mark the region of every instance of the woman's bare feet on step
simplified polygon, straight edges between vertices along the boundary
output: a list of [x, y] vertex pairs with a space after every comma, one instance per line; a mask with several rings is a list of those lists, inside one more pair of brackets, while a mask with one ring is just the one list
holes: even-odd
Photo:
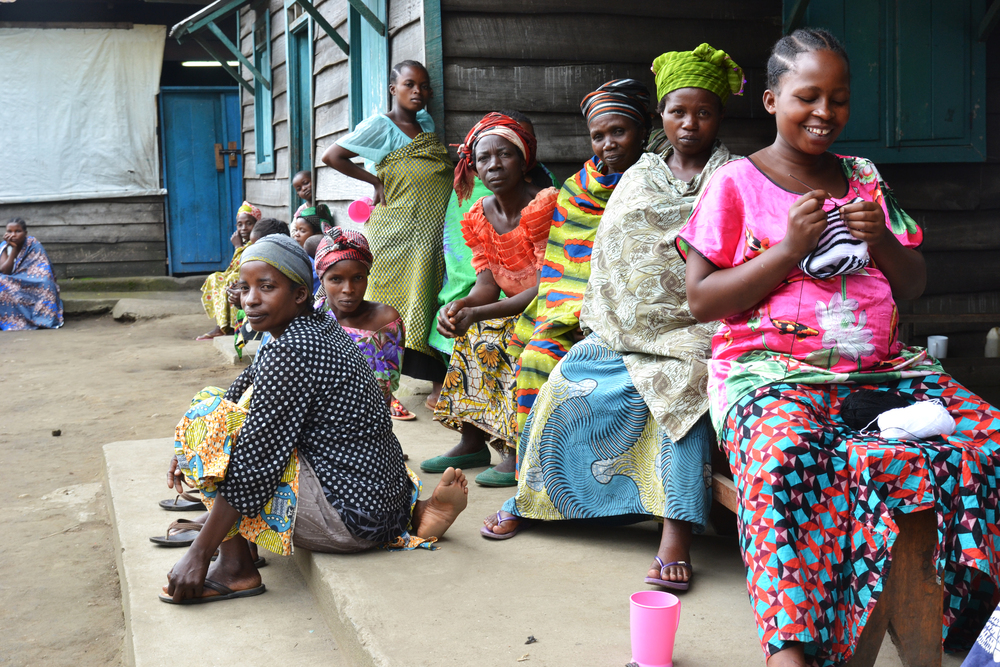
[[[657, 555], [664, 563], [668, 563], [680, 561], [690, 563], [690, 548], [692, 537], [691, 523], [687, 522], [669, 519], [664, 519], [663, 530], [660, 544]], [[661, 568], [655, 558], [646, 577], [679, 583], [685, 583], [690, 581], [691, 575], [690, 569], [677, 565]]]
[[468, 497], [468, 481], [462, 470], [449, 467], [444, 472], [430, 499], [417, 502], [414, 511], [414, 522], [417, 536], [421, 538], [442, 537], [458, 516], [467, 507]]
[[501, 535], [509, 533], [517, 529], [523, 519], [501, 510], [499, 513], [500, 518], [498, 521], [497, 514], [490, 515], [484, 519], [484, 523], [488, 530], [496, 535]]

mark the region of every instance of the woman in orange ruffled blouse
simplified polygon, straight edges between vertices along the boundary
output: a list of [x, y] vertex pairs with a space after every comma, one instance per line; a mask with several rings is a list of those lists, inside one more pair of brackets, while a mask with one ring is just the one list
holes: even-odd
[[460, 202], [470, 196], [476, 174], [492, 194], [479, 200], [462, 220], [463, 235], [473, 255], [472, 263], [478, 278], [469, 296], [447, 304], [439, 311], [437, 329], [444, 336], [456, 340], [440, 399], [435, 410], [435, 419], [463, 434], [459, 443], [443, 455], [422, 462], [421, 469], [436, 473], [450, 467], [470, 468], [490, 465], [491, 456], [487, 443], [500, 452], [500, 464], [480, 474], [475, 481], [488, 487], [513, 485], [516, 444], [515, 366], [505, 352], [518, 317], [537, 295], [538, 273], [543, 261], [558, 190], [533, 183], [527, 173], [535, 166], [536, 140], [514, 120], [499, 113], [488, 113], [469, 133], [460, 149], [454, 185]]

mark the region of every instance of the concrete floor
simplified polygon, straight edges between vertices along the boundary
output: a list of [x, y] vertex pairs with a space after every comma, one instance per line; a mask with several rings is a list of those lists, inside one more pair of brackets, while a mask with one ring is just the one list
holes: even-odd
[[[511, 494], [512, 489], [488, 489], [471, 484], [469, 507], [440, 544], [440, 550], [396, 553], [378, 551], [344, 557], [298, 550], [292, 560], [271, 555], [262, 575], [269, 592], [257, 598], [190, 608], [171, 607], [156, 600], [157, 590], [177, 554], [150, 545], [148, 535], [161, 534], [174, 515], [158, 510], [156, 501], [169, 495], [162, 478], [171, 443], [169, 439], [107, 445], [109, 495], [120, 547], [127, 644], [132, 643], [135, 664], [166, 664], [169, 648], [162, 640], [163, 627], [170, 627], [172, 637], [187, 636], [200, 648], [219, 643], [199, 661], [219, 665], [238, 643], [257, 646], [262, 663], [278, 653], [298, 664], [397, 666], [474, 665], [478, 667], [523, 664], [536, 667], [623, 666], [630, 661], [629, 594], [649, 588], [642, 582], [659, 542], [658, 525], [652, 522], [617, 528], [554, 524], [538, 525], [505, 542], [488, 541], [478, 534], [483, 517], [496, 511]], [[697, 574], [691, 590], [682, 595], [682, 614], [675, 647], [675, 667], [764, 664], [747, 595], [743, 568], [735, 537], [696, 536], [691, 557]], [[444, 452], [458, 436], [431, 421], [420, 394], [402, 399], [420, 419], [393, 425], [414, 470], [422, 459]], [[902, 665], [888, 639], [876, 664], [880, 667]], [[425, 497], [437, 482], [438, 475], [422, 474]], [[960, 666], [961, 657], [945, 656], [945, 667]], [[538, 642], [525, 645], [530, 634]], [[296, 561], [302, 574], [289, 566]]]

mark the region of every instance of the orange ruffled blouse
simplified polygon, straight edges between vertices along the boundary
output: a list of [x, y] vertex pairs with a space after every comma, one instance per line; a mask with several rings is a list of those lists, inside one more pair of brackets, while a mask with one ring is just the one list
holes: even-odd
[[557, 188], [549, 187], [539, 192], [536, 196], [521, 212], [521, 218], [517, 227], [504, 234], [498, 234], [483, 212], [483, 197], [466, 214], [462, 221], [462, 231], [466, 244], [472, 250], [472, 265], [477, 275], [486, 269], [490, 269], [496, 281], [508, 298], [536, 285], [536, 273], [542, 266], [558, 193]]

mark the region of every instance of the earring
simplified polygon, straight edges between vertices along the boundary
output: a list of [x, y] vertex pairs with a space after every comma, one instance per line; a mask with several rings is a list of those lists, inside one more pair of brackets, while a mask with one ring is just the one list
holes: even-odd
[[532, 178], [531, 176], [526, 174], [524, 177], [524, 181], [530, 184], [531, 182], [532, 184]]

